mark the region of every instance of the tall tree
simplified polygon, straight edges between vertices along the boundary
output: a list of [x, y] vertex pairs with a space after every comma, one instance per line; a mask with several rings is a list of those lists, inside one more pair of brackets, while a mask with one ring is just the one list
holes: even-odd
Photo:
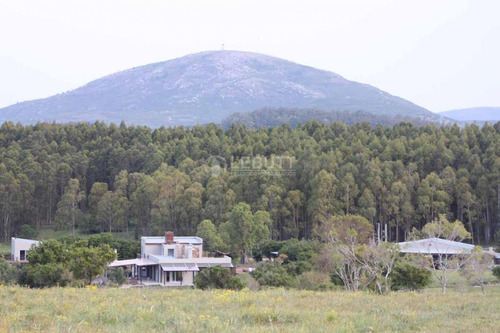
[[80, 202], [82, 202], [85, 198], [85, 193], [80, 188], [78, 179], [70, 179], [65, 189], [60, 202], [59, 201], [55, 222], [56, 226], [59, 230], [68, 229], [72, 230], [73, 235], [76, 235], [76, 228], [79, 222], [81, 221], [83, 214], [79, 207]]

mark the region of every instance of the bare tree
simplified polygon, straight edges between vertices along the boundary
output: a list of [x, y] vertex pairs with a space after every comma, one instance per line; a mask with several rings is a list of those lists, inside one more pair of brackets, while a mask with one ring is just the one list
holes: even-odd
[[461, 272], [467, 279], [476, 283], [480, 285], [483, 294], [486, 294], [485, 289], [485, 285], [484, 276], [487, 271], [492, 267], [493, 263], [493, 257], [489, 254], [484, 252], [482, 246], [475, 246], [471, 253], [468, 257], [465, 263], [464, 268]]
[[360, 259], [365, 269], [369, 276], [369, 280], [374, 281], [378, 292], [381, 294], [388, 293], [390, 289], [389, 281], [389, 277], [393, 270], [393, 268], [400, 252], [398, 244], [388, 243], [383, 242], [378, 244], [372, 243], [367, 247], [366, 246], [360, 258]]
[[[470, 253], [465, 250], [459, 253], [449, 253], [450, 246], [444, 244], [441, 246], [436, 246], [429, 250], [429, 255], [417, 254], [413, 255], [413, 261], [418, 265], [432, 272], [436, 279], [440, 282], [443, 294], [445, 294], [447, 285], [451, 275], [459, 271], [463, 266]], [[440, 238], [446, 241], [461, 241], [471, 237], [471, 234], [467, 231], [462, 223], [458, 220], [452, 223], [448, 221], [444, 215], [440, 215], [437, 219], [425, 225], [421, 233], [428, 238]]]

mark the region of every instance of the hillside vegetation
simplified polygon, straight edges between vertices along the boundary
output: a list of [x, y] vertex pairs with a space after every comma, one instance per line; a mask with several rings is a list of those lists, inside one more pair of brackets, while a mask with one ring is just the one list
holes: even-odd
[[[388, 126], [392, 126], [404, 121], [412, 123], [415, 125], [431, 125], [433, 120], [401, 115], [393, 115], [377, 114], [360, 111], [355, 112], [343, 111], [328, 111], [308, 109], [287, 109], [283, 108], [273, 109], [264, 109], [241, 113], [235, 113], [222, 120], [222, 124], [223, 128], [227, 129], [233, 124], [245, 125], [247, 128], [256, 129], [262, 127], [267, 127], [280, 126], [283, 124], [289, 124], [293, 129], [299, 124], [304, 124], [308, 121], [312, 121], [316, 120], [321, 123], [328, 124], [335, 122], [341, 122], [350, 125], [362, 122], [367, 122], [374, 126], [379, 125]], [[445, 123], [444, 118], [437, 123]], [[447, 123], [452, 123], [451, 120]]]
[[134, 331], [172, 331], [193, 332], [198, 331], [221, 332], [237, 331], [250, 332], [286, 331], [330, 332], [351, 331], [364, 332], [411, 331], [442, 332], [475, 331], [496, 332], [500, 323], [497, 312], [500, 307], [500, 287], [491, 287], [486, 297], [476, 291], [463, 293], [451, 292], [444, 296], [432, 291], [420, 293], [395, 293], [382, 297], [364, 292], [318, 292], [275, 289], [253, 292], [247, 290], [232, 292], [223, 290], [211, 291], [164, 289], [97, 289], [90, 287], [86, 289], [62, 288], [35, 290], [16, 287], [0, 286], [0, 331], [72, 331], [76, 332], [101, 331], [129, 332]]

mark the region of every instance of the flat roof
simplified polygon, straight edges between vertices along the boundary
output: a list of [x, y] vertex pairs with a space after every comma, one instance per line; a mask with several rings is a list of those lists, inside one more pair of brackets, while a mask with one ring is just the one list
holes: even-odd
[[158, 263], [146, 258], [138, 258], [138, 259], [118, 260], [115, 261], [109, 264], [108, 267], [119, 267], [135, 265], [140, 266], [144, 266], [157, 265]]
[[[399, 244], [402, 253], [411, 253], [434, 254], [457, 254], [470, 253], [476, 245], [459, 242], [452, 241], [439, 238], [429, 238], [420, 240], [397, 243]], [[483, 250], [499, 259], [500, 255], [495, 252], [484, 249]]]
[[39, 244], [40, 242], [41, 241], [27, 239], [12, 237], [12, 240], [24, 242], [34, 244]]
[[[183, 244], [195, 244], [193, 245], [203, 244], [203, 240], [199, 237], [193, 236], [174, 236], [174, 242], [180, 243]], [[145, 243], [154, 244], [164, 244], [165, 242], [165, 237], [157, 236], [144, 236], [140, 238], [143, 239], [147, 242]]]

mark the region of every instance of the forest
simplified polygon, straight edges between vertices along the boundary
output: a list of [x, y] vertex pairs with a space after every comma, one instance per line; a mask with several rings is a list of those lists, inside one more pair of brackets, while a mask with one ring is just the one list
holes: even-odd
[[[147, 127], [107, 124], [101, 122], [68, 124], [42, 123], [27, 126], [6, 122], [0, 127], [0, 241], [4, 242], [23, 230], [50, 225], [59, 230], [70, 230], [74, 233], [121, 232], [131, 239], [146, 235], [162, 235], [165, 230], [172, 230], [179, 235], [195, 235], [199, 230], [199, 224], [204, 221], [202, 229], [215, 231], [227, 228], [227, 220], [239, 214], [251, 214], [259, 224], [268, 226], [268, 231], [260, 233], [274, 240], [317, 238], [318, 227], [332, 216], [347, 215], [362, 215], [373, 224], [388, 225], [387, 241], [404, 241], [413, 228], [419, 229], [443, 213], [451, 221], [460, 219], [472, 236], [471, 243], [490, 244], [500, 236], [500, 124], [437, 127], [433, 125], [418, 126], [404, 122], [389, 126], [373, 126], [367, 122], [348, 125], [338, 122], [326, 124], [314, 120], [293, 127], [287, 124], [275, 127], [251, 129], [243, 125], [232, 125], [225, 129], [213, 124], [188, 128], [183, 127], [151, 129]], [[230, 169], [245, 158], [269, 158], [289, 158], [289, 173], [271, 172], [237, 173]], [[274, 171], [281, 166], [267, 163], [260, 165], [257, 171]], [[213, 161], [222, 161], [221, 166], [214, 165]]]
[[[333, 122], [341, 122], [350, 125], [362, 122], [367, 122], [374, 126], [380, 125], [387, 126], [393, 126], [402, 122], [410, 122], [415, 125], [419, 126], [432, 124], [434, 120], [426, 119], [419, 117], [414, 117], [399, 115], [391, 115], [377, 114], [364, 111], [348, 112], [350, 111], [338, 111], [334, 110], [328, 111], [312, 109], [269, 108], [265, 108], [249, 112], [239, 113], [234, 113], [222, 120], [222, 125], [225, 130], [234, 124], [244, 125], [248, 128], [255, 129], [262, 127], [268, 127], [279, 126], [285, 123], [289, 124], [294, 129], [299, 123], [303, 124], [307, 122], [316, 120], [321, 123], [330, 124]], [[454, 122], [449, 119], [449, 123]], [[441, 121], [446, 123], [446, 120]]]

